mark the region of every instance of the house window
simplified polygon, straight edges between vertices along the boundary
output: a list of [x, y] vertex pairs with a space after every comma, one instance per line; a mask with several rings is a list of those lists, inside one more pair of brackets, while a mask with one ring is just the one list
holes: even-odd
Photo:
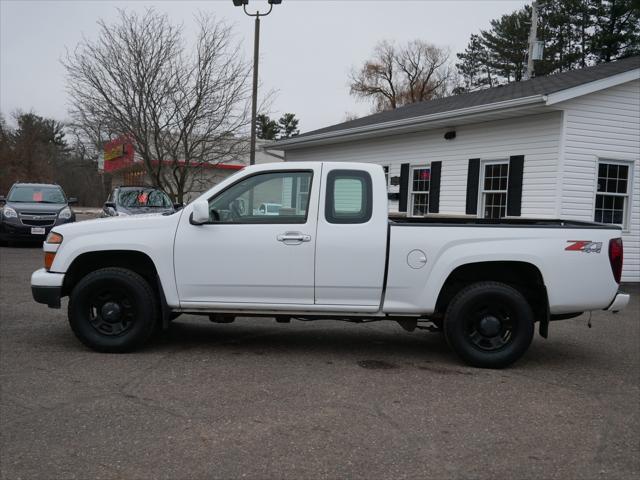
[[506, 216], [507, 193], [508, 181], [508, 172], [509, 166], [508, 162], [496, 162], [492, 163], [486, 163], [484, 166], [483, 177], [481, 181], [481, 192], [482, 212], [483, 218], [489, 218], [498, 219]]
[[599, 162], [598, 169], [598, 179], [594, 217], [594, 221], [609, 224], [625, 225], [626, 221], [629, 195], [629, 178], [630, 170], [629, 165], [611, 162]]
[[414, 167], [411, 174], [410, 209], [411, 215], [416, 216], [422, 216], [428, 214], [429, 191], [431, 174], [430, 167], [424, 167]]
[[389, 166], [383, 166], [384, 173], [385, 177], [385, 184], [387, 188], [387, 192], [389, 189]]

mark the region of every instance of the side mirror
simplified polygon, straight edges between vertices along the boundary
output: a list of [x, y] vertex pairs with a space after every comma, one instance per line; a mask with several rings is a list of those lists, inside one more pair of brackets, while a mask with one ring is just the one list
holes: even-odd
[[75, 197], [69, 197], [67, 203], [70, 205], [77, 204], [78, 202], [77, 198]]
[[209, 203], [205, 200], [198, 200], [192, 203], [193, 209], [190, 218], [190, 223], [193, 225], [201, 225], [209, 222]]
[[103, 209], [105, 213], [109, 216], [116, 216], [116, 206], [114, 202], [105, 202], [103, 206]]
[[6, 197], [4, 195], [0, 195], [0, 203], [6, 203]]
[[179, 210], [183, 208], [184, 207], [184, 203], [174, 203], [173, 206], [175, 210]]

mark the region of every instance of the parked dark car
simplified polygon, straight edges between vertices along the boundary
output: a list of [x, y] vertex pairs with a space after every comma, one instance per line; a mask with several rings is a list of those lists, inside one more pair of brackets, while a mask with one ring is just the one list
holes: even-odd
[[0, 195], [0, 203], [4, 204], [0, 210], [0, 239], [2, 243], [23, 241], [44, 241], [52, 227], [58, 225], [75, 221], [76, 217], [70, 206], [78, 201], [73, 197], [67, 198], [59, 185], [51, 184], [25, 183], [16, 183], [11, 188], [6, 198]]
[[121, 186], [115, 188], [109, 196], [103, 207], [102, 217], [115, 216], [123, 216], [143, 214], [157, 214], [172, 213], [181, 207], [181, 205], [173, 204], [168, 195], [162, 190], [146, 186]]

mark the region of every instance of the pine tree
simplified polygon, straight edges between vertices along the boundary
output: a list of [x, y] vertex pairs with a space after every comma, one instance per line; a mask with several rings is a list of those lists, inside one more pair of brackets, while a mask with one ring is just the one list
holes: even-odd
[[503, 16], [498, 20], [491, 20], [491, 29], [487, 31], [481, 31], [482, 43], [489, 52], [489, 60], [488, 65], [503, 79], [502, 83], [522, 80], [526, 65], [526, 57], [528, 50], [528, 41], [530, 26], [531, 8], [528, 6], [523, 9]]
[[578, 48], [578, 32], [572, 22], [575, 18], [575, 13], [581, 5], [587, 3], [582, 0], [567, 0], [560, 2], [555, 1], [547, 2], [541, 2], [539, 9], [538, 39], [544, 41], [544, 58], [535, 62], [535, 76], [575, 69], [580, 58], [580, 52]]
[[256, 127], [257, 131], [256, 134], [258, 138], [266, 140], [275, 140], [277, 136], [280, 131], [280, 127], [276, 121], [271, 119], [267, 114], [261, 114], [256, 116]]
[[299, 134], [298, 123], [299, 125], [299, 120], [295, 118], [295, 114], [291, 113], [286, 113], [278, 120], [280, 135], [279, 139], [284, 139], [289, 138], [295, 136]]
[[487, 87], [492, 87], [494, 84], [494, 72], [489, 66], [489, 54], [487, 49], [483, 44], [480, 36], [473, 34], [466, 49], [463, 53], [458, 53], [457, 58], [461, 61], [455, 65], [463, 80], [464, 84], [461, 91], [472, 91]]
[[607, 62], [640, 53], [640, 0], [603, 0], [598, 2], [595, 8], [595, 30], [592, 45], [592, 50], [597, 62]]
[[[539, 0], [538, 39], [544, 42], [544, 58], [535, 62], [535, 75], [545, 75], [580, 68], [629, 56], [640, 54], [640, 0]], [[531, 8], [527, 6], [491, 22], [491, 29], [472, 36], [465, 51], [457, 55], [460, 62], [456, 65], [459, 73], [463, 78], [464, 86], [460, 90], [467, 91], [522, 80], [527, 58]]]

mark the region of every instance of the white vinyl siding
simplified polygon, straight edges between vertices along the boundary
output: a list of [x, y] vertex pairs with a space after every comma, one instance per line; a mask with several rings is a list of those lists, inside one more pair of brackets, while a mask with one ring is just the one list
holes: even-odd
[[[410, 163], [412, 167], [442, 160], [439, 212], [445, 214], [465, 214], [468, 160], [475, 157], [484, 160], [502, 159], [515, 155], [525, 155], [523, 189], [522, 216], [530, 216], [551, 218], [557, 216], [555, 195], [561, 119], [561, 112], [551, 112], [503, 120], [492, 121], [456, 127], [457, 136], [453, 141], [442, 138], [448, 129], [437, 129], [430, 131], [384, 137], [369, 140], [290, 150], [286, 152], [286, 161], [347, 161], [373, 163], [381, 165], [390, 165], [389, 174], [391, 178], [399, 176], [401, 163]], [[390, 210], [394, 212], [398, 210], [398, 201], [389, 201]], [[390, 187], [390, 192], [398, 192], [397, 187]]]
[[562, 193], [560, 197], [561, 208], [560, 217], [593, 221], [596, 201], [599, 162], [624, 162], [629, 165], [632, 178], [627, 202], [629, 208], [627, 224], [623, 233], [624, 259], [623, 281], [640, 282], [640, 96], [640, 79], [558, 104], [565, 111], [564, 128], [565, 133], [562, 159], [563, 169], [559, 188]]

